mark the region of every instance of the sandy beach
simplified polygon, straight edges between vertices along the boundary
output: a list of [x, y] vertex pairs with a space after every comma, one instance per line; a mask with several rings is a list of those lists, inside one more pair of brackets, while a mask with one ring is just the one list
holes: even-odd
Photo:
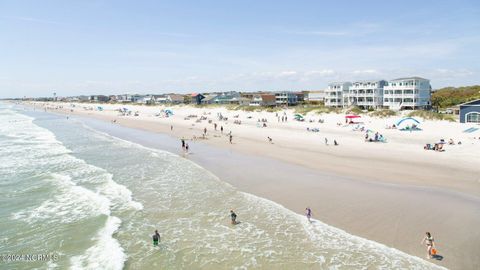
[[[422, 258], [426, 257], [425, 248], [419, 243], [426, 231], [433, 232], [442, 260], [430, 260], [435, 263], [453, 269], [478, 269], [480, 261], [476, 251], [480, 249], [480, 233], [476, 230], [480, 222], [480, 133], [463, 133], [470, 125], [440, 121], [421, 121], [420, 127], [423, 131], [403, 131], [385, 128], [397, 122], [402, 117], [380, 118], [362, 116], [356, 124], [345, 124], [345, 114], [307, 114], [304, 122], [294, 121], [295, 110], [284, 110], [276, 112], [254, 112], [230, 111], [224, 108], [197, 108], [186, 106], [163, 107], [109, 104], [30, 103], [35, 109], [102, 120], [96, 126], [118, 137], [123, 136], [149, 146], [161, 148], [181, 154], [179, 138], [185, 138], [190, 145], [192, 155], [185, 156], [206, 168], [219, 177], [244, 191], [272, 200], [298, 213], [302, 213], [306, 206], [312, 207], [315, 218], [353, 234], [376, 241]], [[162, 143], [143, 138], [142, 133], [135, 138], [114, 130], [116, 126], [169, 135], [171, 139]], [[388, 142], [365, 142], [365, 132], [357, 131], [362, 127], [384, 135]], [[444, 144], [445, 152], [427, 151], [422, 148], [427, 143], [436, 143], [440, 141], [454, 139], [455, 145]], [[132, 115], [122, 116], [117, 110], [124, 107], [131, 111]], [[174, 113], [168, 117], [164, 113], [167, 108]], [[219, 114], [229, 119], [219, 121]], [[287, 122], [278, 120], [283, 116], [287, 117]], [[230, 131], [232, 135], [232, 143], [228, 142]], [[319, 132], [307, 131], [312, 129], [318, 128]]]

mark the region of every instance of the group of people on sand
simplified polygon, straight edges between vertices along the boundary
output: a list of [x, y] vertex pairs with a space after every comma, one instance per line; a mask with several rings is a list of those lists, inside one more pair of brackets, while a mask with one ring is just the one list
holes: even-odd
[[[446, 143], [444, 139], [442, 139], [437, 143], [432, 144], [428, 143], [424, 145], [424, 147], [425, 150], [433, 150], [439, 152], [443, 152], [445, 151], [444, 146]], [[456, 144], [452, 138], [450, 138], [448, 142], [448, 145], [453, 145], [458, 144], [456, 145], [460, 145], [463, 143], [460, 141], [459, 140]]]
[[381, 134], [377, 132], [375, 133], [373, 137], [370, 137], [369, 131], [368, 130], [365, 134], [365, 141], [368, 142], [385, 142], [385, 137]]

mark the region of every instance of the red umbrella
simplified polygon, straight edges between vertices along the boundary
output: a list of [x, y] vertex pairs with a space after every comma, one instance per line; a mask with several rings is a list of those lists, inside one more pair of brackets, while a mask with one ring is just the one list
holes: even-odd
[[360, 118], [362, 116], [356, 115], [346, 115], [345, 118], [350, 119], [356, 118]]

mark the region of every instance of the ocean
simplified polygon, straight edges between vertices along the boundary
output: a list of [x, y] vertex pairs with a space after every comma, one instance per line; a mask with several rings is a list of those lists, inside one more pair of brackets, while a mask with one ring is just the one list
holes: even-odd
[[[355, 236], [316, 220], [310, 224], [304, 216], [293, 212], [274, 202], [240, 191], [188, 159], [160, 149], [153, 149], [100, 132], [80, 121], [53, 114], [38, 112], [8, 103], [0, 103], [0, 256], [0, 269], [247, 269], [434, 269], [440, 267], [387, 246]], [[229, 210], [233, 208], [238, 215], [239, 225], [230, 225]], [[159, 247], [153, 247], [151, 236], [157, 228], [161, 236]]]

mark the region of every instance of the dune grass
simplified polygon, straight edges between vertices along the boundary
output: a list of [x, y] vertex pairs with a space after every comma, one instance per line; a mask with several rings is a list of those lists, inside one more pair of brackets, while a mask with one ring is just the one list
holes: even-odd
[[408, 114], [409, 117], [417, 117], [429, 120], [442, 120], [454, 122], [457, 120], [454, 117], [454, 116], [447, 114], [443, 114], [431, 111], [425, 111], [420, 110], [416, 111], [413, 111]]

